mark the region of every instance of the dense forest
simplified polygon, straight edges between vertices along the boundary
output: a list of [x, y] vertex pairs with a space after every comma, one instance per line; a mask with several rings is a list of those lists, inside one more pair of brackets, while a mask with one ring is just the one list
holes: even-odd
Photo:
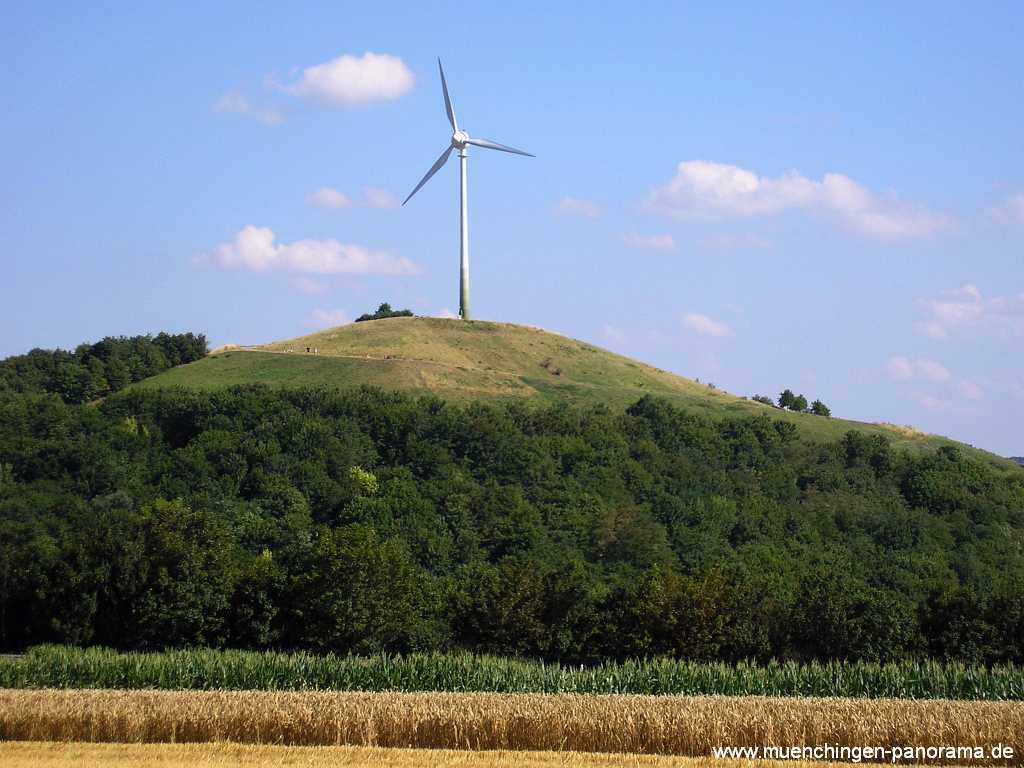
[[[73, 353], [34, 353], [3, 362], [0, 380], [0, 648], [13, 650], [44, 641], [137, 649], [201, 646], [355, 652], [461, 649], [575, 662], [657, 656], [702, 660], [955, 658], [983, 662], [1024, 660], [1024, 472], [985, 465], [948, 446], [933, 453], [896, 451], [882, 438], [850, 433], [833, 445], [799, 441], [795, 426], [764, 416], [710, 422], [657, 399], [643, 398], [622, 413], [603, 408], [458, 405], [370, 389], [279, 390], [255, 385], [214, 392], [117, 390], [152, 366], [167, 365], [206, 353], [203, 336], [106, 340]], [[62, 385], [64, 365], [89, 372], [89, 390]]]
[[55, 394], [68, 403], [89, 402], [120, 390], [130, 384], [155, 375], [171, 367], [195, 361], [208, 354], [205, 335], [160, 333], [156, 336], [107, 337], [94, 344], [80, 344], [75, 351], [34, 349], [25, 355], [13, 356], [0, 361], [0, 392], [11, 390], [18, 392], [46, 392]]

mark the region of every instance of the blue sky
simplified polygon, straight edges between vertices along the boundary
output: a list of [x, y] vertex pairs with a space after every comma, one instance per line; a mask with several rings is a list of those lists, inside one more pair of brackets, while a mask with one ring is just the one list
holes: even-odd
[[555, 329], [741, 394], [777, 393], [786, 386], [824, 400], [838, 416], [913, 425], [1006, 454], [1024, 454], [1024, 148], [1020, 4], [899, 3], [825, 9], [825, 5], [631, 3], [614, 7], [543, 3], [491, 4], [134, 4], [7, 5], [0, 35], [4, 118], [0, 123], [0, 242], [5, 276], [0, 313], [0, 356], [120, 334], [197, 330], [216, 343], [276, 340], [349, 319], [385, 300], [427, 315], [457, 310], [457, 163], [449, 163], [405, 208], [397, 207], [450, 139], [435, 62], [443, 57], [460, 124], [473, 134], [528, 149], [536, 159], [474, 149], [469, 167], [473, 316]]

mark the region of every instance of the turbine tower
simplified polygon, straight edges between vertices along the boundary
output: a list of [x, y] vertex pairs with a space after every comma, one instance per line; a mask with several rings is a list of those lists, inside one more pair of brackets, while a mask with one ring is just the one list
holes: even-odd
[[471, 138], [464, 130], [460, 130], [449, 94], [442, 64], [438, 58], [439, 69], [447, 116], [453, 132], [450, 143], [430, 169], [403, 202], [403, 207], [446, 162], [453, 150], [457, 150], [460, 161], [460, 315], [463, 320], [470, 320], [469, 293], [469, 252], [468, 229], [467, 169], [468, 145], [533, 157], [530, 153], [485, 139]]

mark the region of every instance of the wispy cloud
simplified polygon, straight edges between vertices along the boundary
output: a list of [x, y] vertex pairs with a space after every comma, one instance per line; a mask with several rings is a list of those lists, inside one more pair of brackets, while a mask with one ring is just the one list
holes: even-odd
[[655, 235], [642, 235], [635, 233], [626, 233], [622, 238], [626, 245], [633, 248], [639, 249], [665, 251], [671, 251], [676, 249], [676, 242], [672, 235], [667, 234]]
[[882, 239], [907, 239], [932, 237], [953, 227], [951, 218], [931, 212], [922, 206], [904, 202], [894, 198], [881, 198], [843, 174], [828, 173], [819, 181], [810, 179], [793, 170], [775, 178], [761, 177], [751, 171], [737, 166], [700, 160], [679, 162], [676, 174], [667, 184], [652, 190], [645, 202], [646, 207], [680, 219], [700, 218], [709, 219], [774, 215], [791, 210], [821, 211], [835, 216], [848, 228], [864, 236]]
[[920, 405], [931, 410], [948, 410], [953, 408], [966, 412], [963, 407], [957, 407], [956, 403], [982, 400], [985, 396], [985, 389], [978, 381], [966, 379], [955, 379], [947, 367], [934, 360], [923, 358], [913, 359], [903, 356], [893, 356], [886, 363], [886, 369], [893, 380], [903, 382], [927, 382], [946, 385], [947, 396], [941, 397], [916, 391], [912, 396]]
[[568, 196], [563, 196], [558, 202], [555, 207], [555, 212], [561, 215], [572, 215], [595, 219], [601, 216], [602, 210], [598, 204], [589, 200]]
[[331, 187], [322, 187], [307, 196], [306, 201], [311, 206], [327, 210], [341, 210], [358, 207], [365, 208], [388, 209], [397, 207], [397, 202], [395, 198], [388, 190], [374, 187], [363, 187], [359, 197], [353, 198]]
[[953, 404], [950, 400], [933, 396], [925, 393], [915, 393], [914, 398], [921, 406], [929, 410], [942, 411], [948, 410], [952, 408]]
[[918, 300], [917, 305], [924, 318], [915, 324], [916, 331], [928, 337], [937, 340], [945, 340], [954, 334], [987, 335], [1003, 338], [1016, 338], [1024, 336], [1024, 292], [1013, 295], [1005, 295], [986, 298], [974, 284], [965, 284], [956, 289], [944, 291], [936, 298]]
[[909, 359], [903, 356], [893, 356], [887, 362], [886, 367], [889, 374], [894, 380], [903, 381], [908, 381], [918, 378], [922, 378], [938, 383], [950, 381], [951, 377], [950, 371], [939, 362], [928, 359]]
[[732, 329], [726, 324], [712, 319], [705, 315], [693, 313], [685, 315], [683, 319], [683, 326], [687, 329], [701, 335], [705, 335], [717, 337], [724, 337], [733, 335]]
[[300, 240], [290, 243], [277, 243], [273, 230], [249, 225], [239, 231], [231, 241], [217, 246], [210, 255], [211, 260], [226, 269], [238, 269], [261, 272], [276, 271], [311, 274], [410, 275], [419, 271], [415, 264], [408, 259], [333, 240]]
[[307, 327], [320, 328], [331, 327], [345, 324], [349, 322], [349, 317], [345, 310], [341, 309], [326, 309], [318, 308], [313, 310], [306, 320]]
[[362, 187], [362, 201], [368, 208], [389, 209], [398, 207], [398, 202], [394, 195], [389, 191], [385, 189], [374, 187]]
[[306, 197], [307, 204], [317, 208], [338, 210], [352, 207], [352, 202], [349, 197], [335, 189], [328, 187], [322, 187]]
[[392, 55], [367, 52], [361, 57], [345, 54], [325, 62], [303, 69], [295, 82], [283, 86], [284, 90], [297, 96], [328, 105], [347, 106], [397, 99], [409, 91], [414, 85], [414, 75], [401, 58]]
[[765, 238], [750, 234], [740, 235], [726, 233], [703, 238], [696, 243], [700, 249], [719, 251], [752, 250], [765, 250], [772, 247], [771, 241]]
[[284, 116], [276, 107], [264, 105], [253, 105], [246, 96], [240, 92], [232, 90], [222, 95], [214, 104], [212, 108], [214, 112], [235, 114], [256, 120], [267, 125], [276, 125], [284, 122]]

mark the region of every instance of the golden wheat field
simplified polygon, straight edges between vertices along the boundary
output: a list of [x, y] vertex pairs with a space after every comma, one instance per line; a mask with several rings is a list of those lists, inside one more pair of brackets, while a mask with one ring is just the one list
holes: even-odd
[[445, 749], [562, 751], [708, 756], [713, 747], [735, 745], [838, 745], [971, 746], [1014, 745], [1017, 765], [1024, 750], [1024, 703], [1018, 702], [740, 697], [683, 697], [514, 694], [287, 692], [226, 691], [1, 690], [0, 695], [0, 740], [141, 743], [232, 741], [245, 744], [328, 745]]
[[417, 768], [424, 766], [443, 766], [447, 768], [711, 768], [816, 768], [825, 764], [799, 761], [750, 761], [703, 758], [569, 752], [436, 750], [370, 747], [303, 747], [272, 745], [248, 745], [221, 742], [208, 744], [128, 744], [37, 742], [0, 742], [0, 763], [7, 768], [123, 768], [149, 765], [158, 768], [213, 768], [231, 766], [243, 768], [269, 768], [273, 766], [293, 766], [297, 768]]

